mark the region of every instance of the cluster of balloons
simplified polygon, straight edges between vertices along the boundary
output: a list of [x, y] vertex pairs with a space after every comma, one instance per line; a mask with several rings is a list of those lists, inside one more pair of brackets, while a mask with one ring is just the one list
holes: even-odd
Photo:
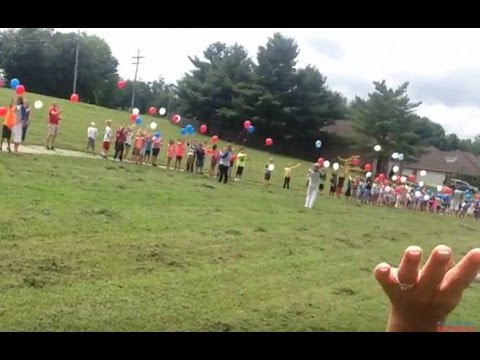
[[255, 130], [255, 126], [251, 124], [251, 121], [249, 120], [245, 120], [243, 124], [244, 129], [246, 130], [248, 134], [252, 134]]
[[404, 154], [395, 152], [395, 153], [392, 154], [392, 159], [396, 160], [403, 161], [405, 158]]
[[[15, 90], [16, 94], [19, 96], [25, 95], [24, 94], [26, 90], [24, 85], [21, 85], [20, 81], [16, 78], [12, 79], [11, 78], [10, 85], [11, 89]], [[1, 81], [1, 83], [0, 87], [3, 87], [3, 81]]]
[[189, 124], [189, 125], [185, 126], [187, 127], [181, 128], [180, 133], [182, 136], [189, 135], [193, 135], [195, 131], [194, 130], [193, 126]]

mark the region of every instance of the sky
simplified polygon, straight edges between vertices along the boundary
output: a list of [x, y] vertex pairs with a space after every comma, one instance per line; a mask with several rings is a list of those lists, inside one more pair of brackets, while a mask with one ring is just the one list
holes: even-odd
[[[210, 43], [220, 41], [229, 44], [239, 43], [244, 46], [251, 56], [255, 57], [258, 47], [265, 44], [270, 36], [277, 32], [296, 39], [300, 49], [298, 66], [315, 65], [325, 77], [329, 87], [342, 93], [350, 100], [357, 96], [365, 97], [374, 90], [372, 82], [386, 80], [388, 86], [395, 87], [406, 81], [410, 82], [409, 93], [412, 100], [422, 102], [417, 113], [443, 125], [447, 132], [453, 132], [463, 138], [471, 138], [480, 133], [480, 29], [276, 29], [270, 28], [252, 29], [219, 29], [99, 28], [87, 28], [80, 31], [99, 36], [108, 42], [114, 55], [119, 60], [119, 75], [125, 79], [133, 78], [135, 67], [132, 63], [138, 49], [145, 58], [140, 61], [139, 78], [146, 81], [155, 80], [161, 76], [168, 82], [175, 82], [193, 68], [187, 56], [200, 56]], [[79, 29], [55, 29], [64, 32], [76, 31]]]

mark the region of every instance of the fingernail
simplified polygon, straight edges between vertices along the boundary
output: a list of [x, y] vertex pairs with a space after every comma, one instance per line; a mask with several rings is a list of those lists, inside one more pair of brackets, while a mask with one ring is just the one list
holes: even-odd
[[387, 264], [382, 264], [379, 266], [379, 270], [383, 272], [385, 272], [389, 270], [389, 265]]
[[441, 246], [437, 248], [437, 252], [441, 255], [450, 255], [451, 251], [451, 249], [449, 247], [445, 246]]

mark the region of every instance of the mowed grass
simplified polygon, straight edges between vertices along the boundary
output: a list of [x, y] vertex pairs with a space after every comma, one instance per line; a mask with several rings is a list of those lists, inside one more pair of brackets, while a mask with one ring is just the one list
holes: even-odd
[[[48, 107], [53, 100], [57, 101], [59, 108], [63, 110], [61, 124], [59, 128], [59, 134], [56, 144], [56, 148], [81, 151], [85, 151], [87, 128], [92, 121], [96, 123], [99, 133], [96, 146], [100, 153], [106, 119], [112, 119], [112, 126], [115, 131], [120, 124], [126, 125], [130, 124], [128, 112], [113, 110], [82, 103], [73, 104], [66, 100], [58, 99], [36, 94], [26, 93], [25, 97], [29, 102], [32, 109], [31, 116], [31, 125], [28, 131], [26, 144], [44, 145], [47, 128]], [[293, 171], [294, 173], [304, 175], [316, 159], [312, 159], [311, 163], [265, 152], [251, 149], [244, 145], [249, 157], [244, 174], [245, 180], [262, 181], [265, 166], [270, 157], [274, 158], [276, 167], [275, 172], [281, 175], [284, 167], [289, 163], [295, 164], [301, 163], [302, 167]], [[166, 164], [165, 154], [167, 141], [171, 139], [176, 140], [180, 138], [180, 128], [171, 124], [169, 120], [163, 117], [154, 117], [141, 114], [144, 123], [137, 128], [153, 133], [149, 126], [152, 121], [157, 122], [158, 128], [164, 141], [164, 145], [161, 150], [158, 163], [162, 166]], [[13, 90], [2, 88], [0, 92], [0, 106], [7, 106], [15, 94]], [[36, 111], [32, 106], [36, 100], [41, 100], [45, 106], [41, 109]], [[211, 134], [206, 137], [196, 133], [195, 138], [200, 141], [206, 141], [210, 144]], [[292, 187], [302, 188], [304, 184], [303, 178], [299, 184], [292, 183]], [[222, 147], [228, 143], [219, 140], [218, 146]], [[233, 144], [237, 151], [243, 145]], [[282, 184], [281, 176], [277, 176], [277, 182]], [[244, 125], [239, 122], [239, 134]], [[210, 163], [206, 161], [205, 169]], [[267, 151], [275, 148], [266, 148]], [[110, 153], [113, 157], [113, 148]]]
[[[458, 257], [478, 244], [479, 223], [359, 205], [324, 197], [319, 198], [314, 211], [305, 211], [303, 191], [287, 191], [274, 186], [269, 192], [257, 184], [239, 183], [219, 184], [212, 179], [160, 169], [92, 159], [6, 154], [0, 155], [0, 185], [3, 193], [0, 209], [0, 331], [384, 331], [388, 302], [371, 274], [373, 267], [382, 260], [396, 264], [406, 246], [417, 243], [428, 252], [438, 243], [452, 245]], [[478, 307], [479, 289], [473, 285], [450, 320], [480, 322]]]

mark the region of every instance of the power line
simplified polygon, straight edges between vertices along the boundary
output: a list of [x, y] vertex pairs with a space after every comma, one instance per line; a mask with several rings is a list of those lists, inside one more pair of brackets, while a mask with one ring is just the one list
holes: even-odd
[[134, 107], [135, 98], [136, 84], [137, 80], [138, 70], [140, 63], [140, 59], [143, 59], [144, 57], [145, 56], [140, 56], [140, 49], [138, 49], [137, 54], [137, 56], [131, 57], [136, 61], [132, 63], [132, 65], [136, 65], [135, 74], [133, 84], [132, 94], [131, 105], [131, 109], [135, 108]]

